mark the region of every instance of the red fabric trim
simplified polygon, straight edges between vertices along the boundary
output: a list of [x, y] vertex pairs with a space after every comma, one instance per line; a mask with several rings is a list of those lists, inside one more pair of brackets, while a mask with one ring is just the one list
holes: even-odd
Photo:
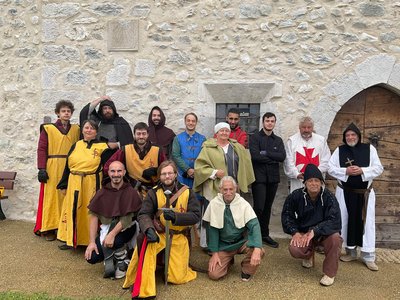
[[40, 190], [39, 197], [37, 214], [36, 219], [36, 223], [33, 231], [36, 235], [40, 235], [40, 231], [42, 227], [42, 220], [43, 208], [44, 190], [44, 183], [41, 183], [40, 186]]
[[132, 292], [132, 298], [134, 297], [138, 297], [140, 292], [140, 288], [142, 279], [142, 275], [144, 259], [147, 246], [147, 237], [145, 236], [143, 240], [143, 241], [139, 257], [137, 271], [135, 280]]

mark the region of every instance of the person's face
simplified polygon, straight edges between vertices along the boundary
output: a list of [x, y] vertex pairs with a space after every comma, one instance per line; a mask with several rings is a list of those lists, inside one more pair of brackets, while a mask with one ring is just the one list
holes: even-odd
[[152, 111], [152, 115], [151, 117], [152, 121], [154, 124], [155, 125], [159, 125], [161, 121], [161, 114], [159, 110], [156, 109]]
[[114, 113], [113, 109], [109, 106], [106, 105], [102, 107], [102, 113], [104, 117], [104, 118], [108, 119], [112, 119], [114, 115]]
[[232, 202], [235, 197], [236, 191], [236, 189], [232, 181], [224, 181], [221, 188], [220, 187], [220, 192], [223, 196], [224, 201], [229, 204], [231, 202]]
[[188, 131], [195, 131], [197, 123], [196, 118], [192, 115], [188, 115], [185, 119], [185, 126]]
[[299, 127], [300, 133], [302, 137], [306, 140], [310, 139], [312, 136], [313, 128], [313, 124], [310, 122], [304, 122], [299, 125]]
[[90, 123], [86, 122], [83, 127], [82, 132], [84, 140], [89, 141], [95, 139], [97, 134], [97, 130], [93, 127], [92, 126]]
[[69, 107], [65, 106], [62, 106], [57, 114], [58, 118], [62, 121], [69, 121], [71, 119], [72, 115], [71, 109]]
[[306, 189], [310, 196], [314, 196], [315, 197], [320, 192], [322, 184], [321, 180], [317, 178], [309, 178], [305, 183]]
[[239, 114], [233, 113], [228, 113], [226, 120], [230, 126], [231, 130], [233, 130], [237, 127], [238, 127], [240, 120]]
[[177, 176], [177, 175], [174, 171], [173, 167], [171, 166], [167, 166], [163, 168], [160, 173], [160, 179], [161, 183], [168, 187], [173, 185]]
[[146, 144], [148, 137], [148, 133], [146, 129], [137, 129], [134, 134], [134, 136], [136, 143], [140, 146], [142, 146]]
[[354, 131], [350, 130], [346, 132], [345, 135], [346, 144], [350, 146], [351, 147], [353, 147], [358, 144], [359, 138], [358, 136]]
[[123, 183], [123, 175], [124, 177], [126, 172], [124, 166], [120, 163], [111, 163], [109, 168], [108, 175], [110, 177], [112, 184], [117, 185], [119, 185], [122, 181]]
[[216, 137], [218, 141], [225, 141], [229, 139], [229, 136], [231, 131], [227, 128], [223, 128], [221, 129], [216, 133]]
[[264, 117], [263, 126], [266, 131], [272, 131], [274, 129], [276, 122], [276, 121], [275, 117], [271, 116], [273, 117], [265, 118]]

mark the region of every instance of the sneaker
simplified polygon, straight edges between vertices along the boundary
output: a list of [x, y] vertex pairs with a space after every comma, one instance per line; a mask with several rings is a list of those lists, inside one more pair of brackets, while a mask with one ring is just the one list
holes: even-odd
[[245, 282], [247, 282], [251, 279], [251, 275], [241, 272], [241, 280]]
[[115, 271], [114, 278], [116, 279], [120, 279], [125, 277], [126, 273], [126, 271], [120, 270], [118, 267]]
[[352, 256], [352, 255], [347, 254], [345, 255], [340, 256], [340, 260], [344, 262], [349, 262], [357, 260], [357, 257], [356, 256]]
[[279, 243], [274, 240], [269, 236], [267, 236], [262, 238], [263, 243], [273, 248], [277, 248], [279, 247]]
[[326, 275], [325, 275], [321, 278], [320, 283], [321, 285], [325, 286], [329, 286], [333, 284], [334, 282], [335, 277], [330, 277]]
[[302, 262], [302, 267], [307, 268], [312, 268], [313, 266], [313, 264], [312, 257], [308, 259], [303, 259]]
[[374, 271], [378, 271], [379, 269], [375, 262], [371, 261], [364, 261], [364, 263], [367, 267], [369, 270]]
[[58, 248], [61, 250], [69, 250], [74, 248], [71, 246], [66, 245], [68, 244], [61, 244], [63, 245], [58, 245]]

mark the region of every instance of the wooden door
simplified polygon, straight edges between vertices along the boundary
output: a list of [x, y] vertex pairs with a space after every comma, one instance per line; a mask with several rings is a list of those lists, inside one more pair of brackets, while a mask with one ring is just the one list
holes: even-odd
[[[389, 90], [378, 86], [374, 86], [363, 91], [353, 97], [345, 104], [337, 114], [331, 128], [328, 138], [328, 144], [332, 152], [338, 145], [342, 144], [343, 132], [346, 127], [353, 121], [361, 131], [362, 135], [362, 142], [367, 143], [372, 143], [377, 149], [381, 162], [385, 168], [383, 174], [374, 181], [373, 185], [376, 195], [376, 242], [377, 246], [394, 248], [400, 248], [400, 153], [399, 149], [400, 139], [400, 96]], [[327, 184], [330, 189], [334, 190], [336, 184], [335, 180], [328, 179]]]

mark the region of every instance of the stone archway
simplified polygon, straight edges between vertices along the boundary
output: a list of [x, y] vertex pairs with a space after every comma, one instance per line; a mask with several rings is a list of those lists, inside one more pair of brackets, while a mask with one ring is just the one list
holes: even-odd
[[[400, 154], [398, 150], [400, 145], [400, 96], [393, 92], [383, 87], [375, 86], [362, 91], [345, 103], [337, 114], [332, 125], [328, 139], [329, 146], [332, 152], [338, 145], [342, 144], [342, 131], [353, 121], [361, 131], [362, 135], [362, 142], [373, 144], [377, 149], [381, 162], [384, 167], [384, 173], [375, 180], [373, 184], [376, 195], [376, 242], [378, 246], [386, 246], [394, 248], [400, 248]], [[336, 180], [327, 180], [328, 187], [334, 190], [336, 184]]]

